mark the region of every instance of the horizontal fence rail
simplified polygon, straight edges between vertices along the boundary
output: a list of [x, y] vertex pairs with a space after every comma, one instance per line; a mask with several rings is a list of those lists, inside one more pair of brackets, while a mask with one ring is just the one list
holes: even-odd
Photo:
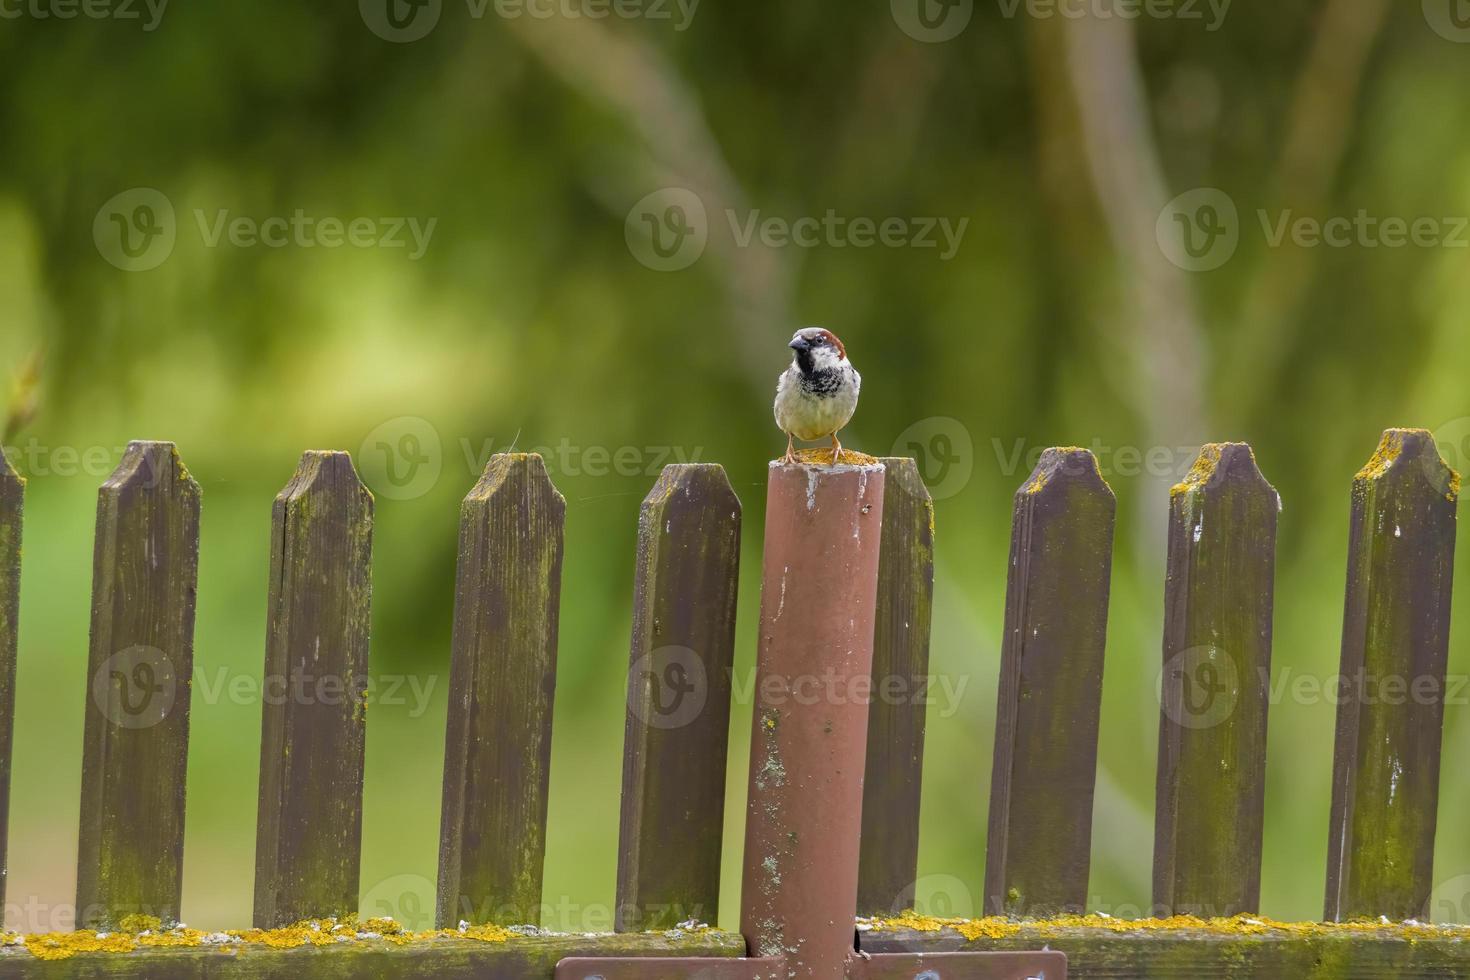
[[[615, 935], [553, 936], [529, 928], [541, 901], [566, 506], [538, 455], [498, 454], [462, 503], [444, 767], [436, 931], [410, 934], [390, 920], [357, 921], [375, 506], [346, 453], [308, 452], [272, 509], [265, 677], [308, 671], [341, 687], [343, 698], [263, 706], [254, 931], [206, 934], [179, 927], [195, 593], [205, 499], [171, 443], [133, 443], [98, 497], [77, 886], [81, 932], [0, 941], [0, 977], [584, 977], [713, 976], [916, 977], [913, 955], [1007, 951], [1017, 959], [934, 959], [944, 978], [1090, 977], [1300, 976], [1459, 976], [1470, 972], [1470, 927], [1275, 924], [1258, 918], [1279, 498], [1244, 443], [1208, 445], [1169, 502], [1153, 881], [1156, 911], [1189, 917], [1135, 924], [1085, 917], [1116, 499], [1087, 450], [1049, 449], [1014, 499], [982, 920], [942, 920], [913, 915], [926, 699], [871, 697], [886, 679], [916, 688], [926, 680], [933, 597], [934, 506], [911, 459], [775, 464], [770, 483], [759, 653], [762, 680], [794, 684], [805, 670], [835, 666], [838, 681], [870, 683], [861, 704], [796, 706], [762, 683], [753, 723], [742, 936], [707, 928], [717, 913], [743, 509], [720, 466], [669, 466], [643, 503], [639, 518], [628, 678]], [[1402, 676], [1421, 695], [1392, 704], [1350, 684], [1338, 707], [1324, 918], [1330, 922], [1424, 917], [1434, 852], [1459, 477], [1443, 463], [1429, 432], [1393, 429], [1354, 481], [1342, 651], [1343, 677]], [[0, 805], [8, 793], [19, 611], [24, 480], [0, 461]], [[863, 957], [854, 955], [848, 912], [874, 917], [858, 923]], [[1044, 946], [1071, 960], [1026, 958]]]

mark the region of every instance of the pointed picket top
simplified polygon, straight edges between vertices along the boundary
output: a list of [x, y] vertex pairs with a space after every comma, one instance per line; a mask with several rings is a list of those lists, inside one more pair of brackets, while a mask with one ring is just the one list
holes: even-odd
[[1263, 817], [1276, 537], [1281, 498], [1260, 472], [1251, 448], [1243, 442], [1205, 445], [1186, 479], [1173, 489], [1170, 504], [1154, 855], [1154, 906], [1166, 914], [1225, 917], [1258, 911]]
[[452, 928], [459, 923], [510, 925], [534, 922], [541, 903], [566, 501], [555, 488], [539, 454], [496, 454], [462, 504], [457, 571], [443, 791], [436, 919], [441, 926]]
[[615, 928], [620, 932], [667, 929], [687, 920], [716, 921], [718, 914], [728, 741], [741, 537], [741, 506], [722, 466], [714, 464], [678, 464], [666, 466], [640, 509], [628, 683]]
[[1355, 485], [1380, 484], [1391, 480], [1417, 477], [1426, 481], [1434, 491], [1452, 503], [1457, 501], [1461, 487], [1461, 476], [1441, 456], [1432, 433], [1426, 429], [1410, 428], [1394, 428], [1385, 431], [1374, 455], [1355, 477]]
[[1375, 454], [1354, 480], [1341, 667], [1344, 686], [1338, 705], [1325, 914], [1331, 922], [1383, 915], [1395, 920], [1424, 917], [1430, 897], [1440, 769], [1459, 477], [1442, 459], [1431, 433], [1421, 429], [1391, 429], [1385, 433]]
[[118, 465], [101, 487], [101, 492], [128, 490], [150, 490], [169, 485], [176, 486], [182, 495], [199, 495], [199, 486], [185, 466], [174, 443], [169, 441], [131, 440]]
[[1179, 496], [1191, 493], [1208, 492], [1229, 484], [1264, 490], [1276, 496], [1275, 489], [1260, 471], [1253, 448], [1247, 443], [1237, 442], [1207, 444], [1201, 447], [1199, 456], [1182, 481], [1172, 488], [1171, 496]]
[[1081, 911], [1086, 903], [1096, 762], [1116, 501], [1090, 450], [1072, 448], [1047, 449], [1015, 499], [994, 751], [984, 899], [986, 914], [1040, 914]]
[[14, 470], [4, 452], [0, 450], [0, 902], [4, 902], [9, 806], [9, 789], [13, 739], [14, 684], [17, 654], [23, 512], [26, 481]]
[[1114, 497], [1113, 491], [1102, 475], [1096, 456], [1088, 449], [1077, 447], [1055, 447], [1044, 451], [1031, 475], [1018, 492], [1018, 499], [1023, 495], [1029, 497], [1055, 494], [1059, 486], [1070, 484], [1080, 484]]
[[267, 689], [299, 690], [298, 676], [317, 690], [329, 680], [340, 696], [276, 698], [264, 704], [257, 842], [254, 917], [257, 926], [271, 929], [308, 918], [349, 915], [358, 909], [368, 658], [371, 611], [371, 559], [374, 501], [346, 452], [309, 451], [274, 502], [265, 673]]

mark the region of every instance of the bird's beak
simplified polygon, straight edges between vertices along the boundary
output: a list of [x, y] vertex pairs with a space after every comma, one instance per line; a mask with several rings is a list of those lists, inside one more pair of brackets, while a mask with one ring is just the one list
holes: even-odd
[[792, 340], [788, 346], [795, 351], [806, 351], [810, 349], [810, 343], [802, 338], [799, 337]]

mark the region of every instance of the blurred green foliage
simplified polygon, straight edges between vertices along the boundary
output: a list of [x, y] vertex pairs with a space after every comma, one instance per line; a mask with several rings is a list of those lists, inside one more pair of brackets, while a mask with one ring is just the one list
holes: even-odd
[[[954, 712], [930, 711], [919, 900], [936, 911], [973, 911], [980, 891], [1011, 494], [1026, 476], [1025, 454], [1051, 444], [1096, 445], [1121, 503], [1094, 838], [1094, 907], [1120, 914], [1148, 905], [1167, 489], [1203, 440], [1248, 439], [1283, 498], [1275, 664], [1278, 677], [1331, 676], [1338, 661], [1350, 478], [1389, 424], [1437, 428], [1453, 463], [1469, 461], [1470, 280], [1464, 247], [1273, 246], [1257, 215], [1447, 217], [1470, 214], [1470, 49], [1435, 32], [1418, 4], [1238, 3], [1216, 30], [1180, 17], [1130, 21], [1143, 140], [1087, 145], [1115, 122], [1078, 99], [1111, 79], [1088, 74], [1082, 50], [1120, 25], [1032, 16], [983, 0], [959, 37], [934, 45], [907, 36], [884, 4], [703, 2], [691, 21], [509, 17], [446, 0], [438, 27], [412, 44], [377, 37], [351, 2], [176, 5], [149, 32], [136, 20], [36, 17], [31, 0], [0, 22], [0, 370], [17, 381], [44, 351], [34, 408], [9, 441], [29, 486], [7, 922], [13, 928], [61, 927], [73, 894], [94, 492], [128, 438], [172, 438], [205, 491], [196, 663], [201, 680], [256, 676], [262, 664], [270, 503], [305, 448], [350, 448], [378, 492], [373, 669], [433, 685], [427, 705], [375, 705], [370, 713], [363, 890], [368, 911], [428, 917], [435, 865], [457, 510], [487, 451], [545, 446], [569, 508], [544, 923], [559, 928], [606, 928], [613, 898], [623, 702], [636, 513], [664, 450], [725, 464], [746, 508], [739, 671], [752, 669], [765, 461], [783, 448], [768, 409], [792, 330], [816, 322], [840, 333], [867, 382], [847, 444], [874, 453], [925, 451], [932, 481], [960, 472], [939, 502], [933, 667], [964, 687]], [[239, 926], [249, 919], [260, 711], [195, 687], [184, 908], [191, 926]], [[1334, 706], [1286, 699], [1272, 713], [1263, 912], [1287, 919], [1321, 915]], [[738, 246], [723, 211], [749, 216], [969, 219], [962, 247], [950, 262], [930, 248]], [[428, 249], [211, 246], [199, 222], [292, 215], [438, 219]], [[1240, 209], [1240, 248], [1220, 269], [1189, 274], [1136, 247], [1166, 199], [1195, 187], [1221, 188]], [[624, 237], [630, 207], [663, 186], [693, 187], [709, 206], [710, 248], [690, 269], [661, 273], [637, 262]], [[135, 187], [160, 190], [176, 210], [177, 245], [158, 268], [129, 273], [105, 260], [92, 232], [104, 202]], [[1441, 918], [1467, 919], [1470, 786], [1454, 778], [1470, 742], [1470, 707], [1448, 708], [1436, 881], [1449, 883]], [[379, 442], [401, 447], [406, 416], [431, 427], [440, 474], [422, 495], [395, 499]], [[734, 711], [722, 924], [735, 924], [749, 700]], [[1451, 672], [1470, 672], [1465, 616], [1455, 617]], [[1127, 450], [1161, 445], [1165, 462], [1142, 474]], [[1157, 161], [1159, 186], [1125, 160], [1138, 151]], [[622, 473], [597, 454], [630, 447]]]

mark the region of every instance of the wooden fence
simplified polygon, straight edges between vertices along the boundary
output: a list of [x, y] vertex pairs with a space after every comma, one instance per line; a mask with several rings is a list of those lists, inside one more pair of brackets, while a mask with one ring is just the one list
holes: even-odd
[[[820, 924], [800, 922], [804, 902], [819, 894], [864, 917], [856, 962], [839, 912], [836, 932], [854, 977], [1017, 978], [1066, 975], [1053, 959], [945, 959], [957, 951], [1062, 950], [1078, 977], [1463, 976], [1470, 972], [1470, 931], [1426, 926], [1285, 927], [1241, 915], [1258, 913], [1278, 497], [1244, 444], [1209, 445], [1170, 500], [1153, 898], [1162, 914], [1199, 917], [1133, 927], [1079, 916], [1086, 901], [1115, 502], [1086, 450], [1049, 450], [1015, 499], [985, 871], [985, 920], [947, 923], [899, 913], [914, 900], [925, 718], [922, 698], [863, 698], [860, 711], [776, 707], [763, 689], [756, 709], [742, 935], [685, 923], [717, 917], [742, 507], [718, 465], [669, 466], [643, 504], [639, 518], [614, 936], [548, 935], [521, 928], [541, 905], [565, 506], [537, 455], [496, 455], [461, 507], [435, 931], [410, 935], [387, 919], [357, 922], [374, 505], [346, 453], [309, 452], [273, 506], [265, 676], [334, 678], [344, 696], [264, 705], [253, 929], [208, 935], [178, 928], [201, 494], [171, 443], [133, 443], [98, 498], [77, 889], [78, 934], [5, 938], [0, 977], [340, 977], [763, 976], [755, 956], [793, 957], [781, 976], [836, 976], [800, 947]], [[1391, 430], [1352, 486], [1352, 518], [1324, 918], [1411, 920], [1426, 914], [1431, 882], [1459, 480], [1422, 430]], [[769, 679], [799, 646], [819, 658], [847, 628], [843, 649], [872, 649], [871, 683], [925, 684], [933, 583], [934, 509], [913, 460], [888, 459], [819, 485], [820, 466], [773, 467], [761, 638], [761, 674]], [[24, 481], [0, 462], [0, 849], [5, 839], [18, 624]], [[796, 815], [849, 795], [862, 827], [838, 825], [832, 842], [796, 841], [828, 825]], [[582, 957], [670, 957], [667, 968], [566, 972]], [[785, 603], [820, 586], [837, 606], [827, 619]], [[1412, 696], [1389, 700], [1364, 689], [1392, 678]], [[848, 519], [853, 541], [836, 542], [821, 513]], [[799, 792], [820, 777], [829, 790], [802, 801]]]

